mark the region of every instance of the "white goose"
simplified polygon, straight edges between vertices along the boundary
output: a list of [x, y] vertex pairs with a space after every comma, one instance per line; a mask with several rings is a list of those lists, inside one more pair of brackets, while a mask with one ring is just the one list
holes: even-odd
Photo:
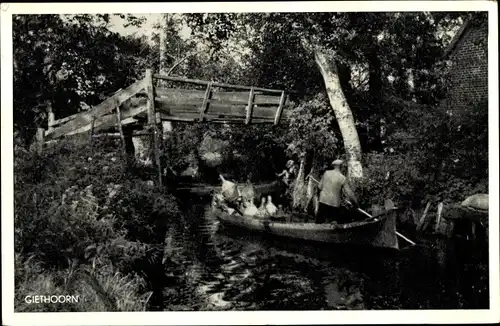
[[272, 203], [272, 199], [271, 195], [268, 195], [267, 200], [267, 204], [265, 206], [267, 213], [272, 216], [276, 215], [277, 211], [277, 207]]
[[268, 214], [266, 208], [266, 199], [267, 198], [263, 197], [261, 199], [261, 204], [258, 210], [258, 212], [257, 216], [262, 217], [266, 217]]
[[247, 201], [246, 203], [246, 207], [243, 213], [244, 215], [249, 216], [254, 216], [258, 214], [259, 212], [258, 208], [257, 208], [253, 202], [254, 201]]

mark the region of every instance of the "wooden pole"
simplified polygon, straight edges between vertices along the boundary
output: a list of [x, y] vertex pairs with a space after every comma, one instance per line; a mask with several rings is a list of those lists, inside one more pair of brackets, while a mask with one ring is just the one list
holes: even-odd
[[202, 106], [200, 109], [200, 120], [203, 121], [205, 115], [208, 109], [208, 106], [209, 104], [212, 91], [212, 85], [210, 82], [207, 86], [203, 101]]
[[440, 230], [441, 218], [443, 208], [443, 204], [441, 201], [438, 205], [436, 220], [435, 229], [434, 229], [436, 233], [439, 233]]
[[38, 154], [41, 154], [43, 152], [44, 140], [45, 130], [42, 128], [38, 128], [36, 134], [36, 150]]
[[54, 129], [55, 121], [56, 123], [54, 112], [53, 113], [51, 102], [48, 102], [47, 106], [48, 122], [48, 132], [50, 132]]
[[247, 107], [246, 117], [245, 124], [250, 124], [252, 116], [253, 111], [254, 93], [254, 89], [253, 87], [250, 89], [248, 102]]
[[279, 121], [280, 121], [284, 106], [284, 105], [286, 98], [285, 92], [283, 91], [281, 95], [279, 106], [277, 110], [274, 122], [274, 125], [278, 125]]
[[122, 126], [121, 122], [122, 120], [121, 111], [119, 106], [117, 102], [116, 109], [117, 127], [119, 132], [122, 144], [122, 148], [124, 159], [126, 160], [127, 155], [126, 148], [126, 144]]
[[153, 76], [151, 69], [146, 69], [146, 88], [148, 96], [147, 111], [148, 120], [147, 120], [152, 132], [153, 140], [153, 149], [154, 157], [156, 164], [158, 175], [158, 185], [162, 187], [162, 178], [159, 149], [158, 138], [157, 123], [156, 119], [155, 102]]
[[156, 112], [155, 114], [156, 124], [158, 126], [157, 129], [157, 138], [160, 156], [163, 151], [162, 143], [162, 139], [164, 139], [164, 133], [166, 133], [166, 131], [164, 131], [160, 112]]
[[422, 230], [425, 224], [425, 219], [429, 210], [431, 204], [432, 203], [428, 202], [425, 209], [423, 214], [417, 226], [417, 231], [418, 231]]

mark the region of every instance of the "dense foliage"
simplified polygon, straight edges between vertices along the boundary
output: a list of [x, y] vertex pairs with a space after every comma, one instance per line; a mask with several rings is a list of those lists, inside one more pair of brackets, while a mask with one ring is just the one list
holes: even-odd
[[48, 148], [40, 155], [28, 152], [18, 146], [15, 151], [15, 197], [14, 210], [16, 266], [16, 292], [19, 296], [15, 307], [20, 311], [36, 309], [56, 309], [48, 306], [26, 305], [23, 300], [26, 293], [44, 293], [59, 294], [70, 288], [83, 297], [87, 297], [89, 305], [68, 305], [67, 310], [80, 309], [84, 311], [144, 310], [151, 290], [146, 287], [148, 279], [147, 266], [161, 262], [161, 251], [158, 247], [164, 240], [166, 223], [179, 214], [175, 199], [164, 192], [126, 174], [122, 160], [113, 149], [119, 148], [117, 144], [104, 142], [94, 144], [92, 157], [87, 155], [90, 151], [86, 140], [82, 143], [75, 140], [60, 143]]

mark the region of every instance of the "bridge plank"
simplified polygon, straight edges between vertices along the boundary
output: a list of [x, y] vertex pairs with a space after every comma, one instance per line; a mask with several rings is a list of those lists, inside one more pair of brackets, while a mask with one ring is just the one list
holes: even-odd
[[[246, 108], [247, 104], [234, 105], [221, 102], [212, 102], [207, 110], [204, 114], [207, 115], [218, 115], [233, 116], [239, 118], [245, 118], [247, 114]], [[160, 101], [156, 101], [157, 109], [162, 112], [172, 115], [175, 115], [185, 113], [199, 113], [200, 104], [170, 104]], [[266, 118], [273, 119], [275, 118], [275, 114], [278, 108], [277, 106], [270, 107], [254, 106], [252, 116], [252, 117], [259, 118]]]
[[[179, 113], [174, 115], [170, 115], [163, 112], [160, 114], [162, 120], [170, 121], [193, 122], [201, 122], [199, 114], [187, 113]], [[227, 117], [208, 114], [204, 116], [204, 121], [214, 123], [242, 124], [245, 124], [245, 117]], [[259, 123], [273, 124], [275, 119], [271, 118], [257, 118], [253, 117], [252, 120], [252, 124], [261, 124]]]
[[[190, 100], [196, 100], [200, 99], [200, 106], [203, 102], [203, 98], [205, 97], [206, 90], [194, 90], [182, 89], [166, 88], [156, 87], [156, 93], [158, 97], [165, 98], [163, 101], [167, 103], [180, 104]], [[211, 100], [230, 101], [243, 104], [247, 104], [249, 95], [248, 91], [228, 92], [222, 92], [212, 91]], [[270, 95], [258, 94], [256, 91], [254, 99], [254, 104], [270, 104], [279, 105], [281, 97], [280, 95]]]
[[[94, 132], [112, 127], [116, 125], [116, 116], [113, 112], [112, 114], [106, 115], [96, 118], [94, 125]], [[140, 107], [135, 107], [130, 109], [126, 111], [121, 112], [122, 119], [121, 124], [125, 125], [133, 123], [137, 121], [134, 117], [139, 114], [147, 111], [146, 105]], [[85, 132], [91, 130], [92, 122], [86, 125], [70, 132], [65, 135], [72, 135]]]
[[127, 100], [142, 90], [145, 86], [144, 80], [140, 80], [125, 89], [118, 92], [92, 108], [88, 111], [80, 113], [73, 119], [61, 126], [52, 130], [46, 134], [47, 139], [55, 139], [65, 135], [74, 134], [74, 131], [79, 130], [82, 128], [90, 128], [90, 124], [94, 115], [98, 120], [98, 118], [112, 111], [118, 103], [120, 105]]

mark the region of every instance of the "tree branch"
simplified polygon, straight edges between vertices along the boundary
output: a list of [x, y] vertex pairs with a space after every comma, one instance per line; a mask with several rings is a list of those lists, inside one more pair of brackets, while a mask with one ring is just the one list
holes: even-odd
[[176, 57], [175, 56], [168, 53], [165, 53], [165, 55], [172, 59], [176, 60], [178, 58]]
[[169, 69], [166, 73], [166, 75], [170, 75], [171, 72], [176, 68], [183, 62], [190, 57], [202, 51], [195, 51], [189, 54], [188, 54], [174, 63], [174, 65], [170, 68]]

